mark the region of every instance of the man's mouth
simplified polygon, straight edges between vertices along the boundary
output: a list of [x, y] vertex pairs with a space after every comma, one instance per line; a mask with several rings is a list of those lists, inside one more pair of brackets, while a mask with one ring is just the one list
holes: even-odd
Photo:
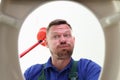
[[68, 48], [70, 46], [66, 45], [60, 45], [59, 48]]

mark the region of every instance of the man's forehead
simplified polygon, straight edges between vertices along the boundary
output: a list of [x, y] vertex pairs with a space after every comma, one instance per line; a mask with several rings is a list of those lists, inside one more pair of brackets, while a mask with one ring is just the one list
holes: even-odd
[[50, 30], [54, 30], [52, 31], [57, 30], [63, 30], [65, 29], [68, 30], [66, 29], [70, 30], [70, 27], [69, 26], [65, 24], [60, 24], [62, 25], [55, 25], [51, 26]]
[[53, 33], [62, 33], [65, 32], [63, 33], [70, 32], [71, 32], [71, 29], [67, 28], [57, 28], [55, 29], [51, 29], [50, 32]]

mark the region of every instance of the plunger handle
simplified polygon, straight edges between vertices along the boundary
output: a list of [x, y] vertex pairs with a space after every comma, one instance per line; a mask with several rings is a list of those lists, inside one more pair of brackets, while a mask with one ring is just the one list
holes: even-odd
[[20, 54], [20, 58], [21, 58], [30, 51], [42, 42], [42, 40], [39, 41], [26, 50], [22, 53]]

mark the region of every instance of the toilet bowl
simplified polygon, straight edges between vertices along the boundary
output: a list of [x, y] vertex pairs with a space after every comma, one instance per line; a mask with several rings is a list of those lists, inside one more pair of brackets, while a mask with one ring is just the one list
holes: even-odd
[[[21, 70], [18, 53], [18, 39], [21, 26], [27, 16], [35, 9], [39, 6], [44, 4], [45, 2], [46, 1], [33, 0], [27, 1], [29, 0], [2, 0], [0, 7], [0, 79], [3, 80], [24, 80]], [[100, 0], [92, 1], [82, 1], [76, 0], [77, 3], [80, 3], [84, 5], [90, 9], [96, 16], [99, 20], [102, 26], [104, 32], [105, 38], [106, 47], [105, 54], [105, 59], [102, 73], [100, 77], [100, 80], [119, 80], [120, 78], [120, 38], [120, 1], [109, 0], [105, 1], [98, 1]]]

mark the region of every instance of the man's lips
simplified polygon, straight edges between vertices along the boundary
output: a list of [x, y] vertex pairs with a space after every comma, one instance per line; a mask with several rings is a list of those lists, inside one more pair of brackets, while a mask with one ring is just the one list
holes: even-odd
[[63, 45], [59, 46], [59, 48], [68, 48], [70, 46], [66, 45]]

